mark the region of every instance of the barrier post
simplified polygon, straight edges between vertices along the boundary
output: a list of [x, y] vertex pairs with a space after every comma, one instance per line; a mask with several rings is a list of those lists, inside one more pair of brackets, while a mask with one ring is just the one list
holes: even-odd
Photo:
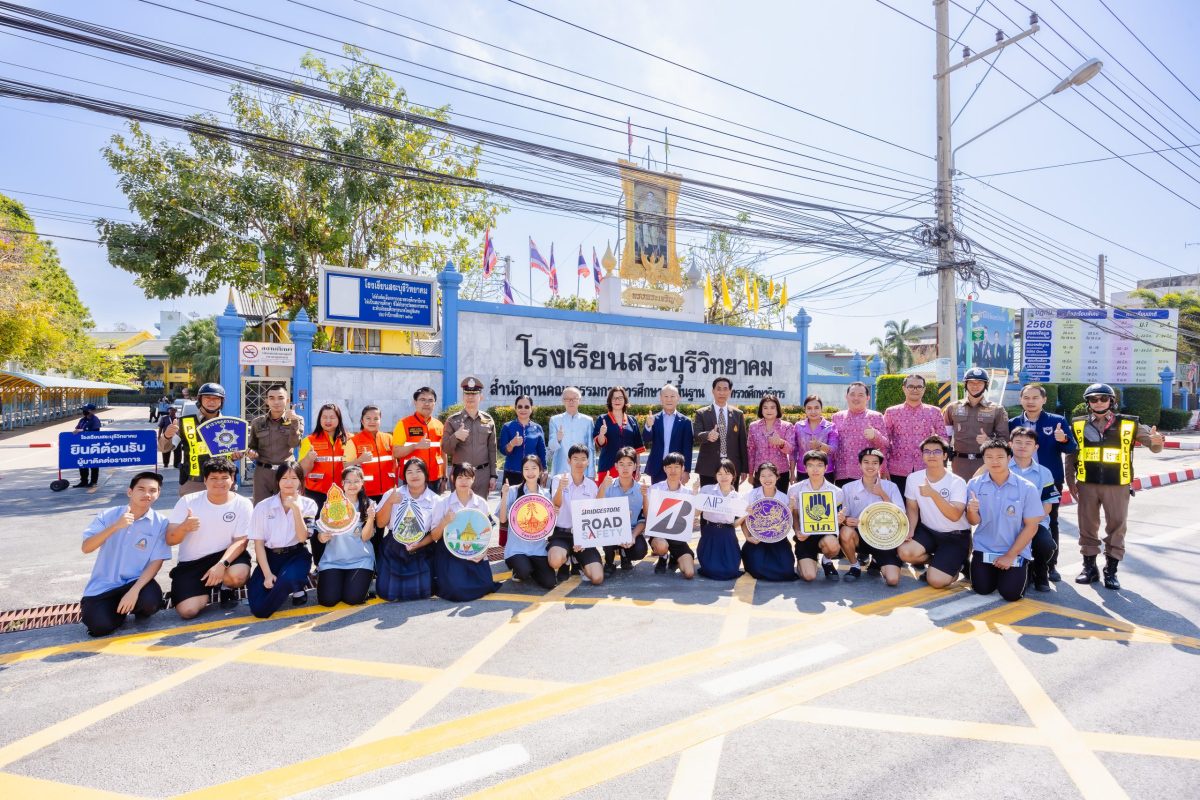
[[1169, 366], [1164, 366], [1163, 370], [1158, 374], [1161, 382], [1161, 402], [1162, 408], [1172, 408], [1172, 388], [1174, 373]]

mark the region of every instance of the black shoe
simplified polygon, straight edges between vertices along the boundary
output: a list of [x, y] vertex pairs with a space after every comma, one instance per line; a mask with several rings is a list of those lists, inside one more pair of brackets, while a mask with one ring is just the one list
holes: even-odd
[[966, 561], [960, 568], [960, 572], [964, 580], [970, 580], [970, 570], [971, 566], [970, 561]]
[[923, 569], [917, 576], [917, 581], [928, 583], [928, 569]]
[[677, 558], [673, 556], [669, 556], [667, 562], [667, 573], [673, 573], [676, 571], [678, 564]]
[[634, 569], [634, 562], [624, 550], [621, 555], [621, 569], [626, 571]]
[[1103, 571], [1103, 584], [1106, 589], [1113, 590], [1120, 590], [1121, 586], [1117, 576], [1119, 561], [1111, 556], [1106, 558], [1106, 565]]
[[570, 575], [580, 575], [581, 571], [580, 567], [578, 563], [572, 563], [570, 569]]
[[1041, 592], [1048, 592], [1051, 590], [1051, 586], [1048, 580], [1040, 579], [1035, 579], [1034, 584], [1035, 590]]
[[617, 568], [615, 563], [609, 562], [604, 565], [603, 571], [605, 578], [612, 577], [616, 572]]
[[870, 577], [880, 577], [881, 573], [881, 566], [876, 560], [872, 559], [869, 566], [867, 567], [866, 574]]
[[571, 573], [570, 572], [570, 568], [567, 564], [563, 564], [557, 571], [557, 580], [561, 582], [569, 578]]
[[835, 565], [831, 562], [823, 562], [822, 566], [826, 580], [832, 581], [836, 581], [840, 580], [840, 575]]
[[843, 580], [847, 582], [853, 582], [858, 580], [861, 576], [861, 568], [856, 564], [851, 566]]
[[307, 592], [300, 592], [292, 595], [292, 605], [297, 607], [306, 605], [307, 601]]
[[239, 602], [239, 594], [237, 590], [229, 588], [221, 588], [219, 594], [219, 599], [220, 607], [224, 609], [229, 609], [237, 606]]
[[84, 481], [81, 481], [73, 485], [72, 488], [86, 488], [92, 485], [88, 482]]
[[1057, 570], [1055, 567], [1050, 567], [1048, 574], [1048, 581], [1056, 583], [1061, 582], [1062, 578], [1061, 574]]
[[654, 574], [665, 574], [667, 570], [667, 559], [663, 557], [659, 557], [654, 568]]
[[1084, 556], [1082, 570], [1075, 579], [1075, 584], [1087, 584], [1097, 582], [1100, 578], [1098, 569], [1096, 563], [1096, 556]]

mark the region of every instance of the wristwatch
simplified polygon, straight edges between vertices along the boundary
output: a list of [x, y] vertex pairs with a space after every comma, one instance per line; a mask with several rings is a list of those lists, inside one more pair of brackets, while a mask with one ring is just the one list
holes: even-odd
[[222, 563], [224, 567], [228, 568], [231, 566], [231, 562], [229, 560], [223, 559], [221, 563]]

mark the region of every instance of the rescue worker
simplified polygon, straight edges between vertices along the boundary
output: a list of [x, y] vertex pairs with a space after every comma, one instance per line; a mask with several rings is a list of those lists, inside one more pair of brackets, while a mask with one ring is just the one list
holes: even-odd
[[[211, 382], [201, 385], [195, 404], [186, 403], [178, 421], [171, 424], [160, 434], [160, 450], [165, 440], [182, 447], [179, 475], [180, 481], [179, 496], [206, 490], [202, 475], [202, 468], [212, 455], [196, 429], [200, 424], [221, 415], [226, 396], [224, 388], [219, 383]], [[240, 459], [240, 452], [229, 455], [232, 460]]]
[[483, 386], [482, 382], [474, 376], [468, 376], [459, 384], [463, 394], [463, 409], [453, 414], [446, 420], [441, 444], [447, 460], [451, 465], [470, 464], [475, 469], [472, 492], [485, 500], [496, 487], [497, 430], [493, 418], [488, 414], [480, 410]]
[[439, 494], [444, 490], [445, 460], [442, 445], [444, 427], [434, 414], [438, 395], [432, 387], [424, 386], [414, 392], [414, 413], [397, 422], [392, 434], [393, 455], [396, 462], [398, 474], [404, 475], [402, 468], [413, 456], [426, 464], [429, 489]]
[[1105, 518], [1104, 550], [1106, 559], [1103, 575], [1105, 589], [1120, 590], [1117, 570], [1125, 551], [1125, 538], [1133, 472], [1132, 455], [1135, 440], [1157, 453], [1163, 449], [1164, 437], [1153, 427], [1141, 425], [1138, 416], [1117, 414], [1117, 398], [1111, 386], [1100, 382], [1088, 387], [1083, 396], [1089, 413], [1072, 419], [1072, 429], [1079, 446], [1079, 452], [1067, 455], [1067, 475], [1074, 478], [1072, 492], [1077, 499], [1080, 550], [1084, 561], [1082, 570], [1075, 580], [1079, 585], [1098, 581], [1097, 557], [1101, 548], [1099, 533], [1101, 507]]
[[951, 440], [952, 459], [951, 470], [965, 481], [973, 477], [982, 465], [980, 451], [981, 445], [995, 437], [1007, 441], [1009, 429], [1008, 419], [1004, 408], [984, 398], [989, 378], [985, 369], [974, 367], [964, 372], [965, 399], [950, 403], [943, 412], [947, 435]]
[[266, 398], [268, 412], [252, 419], [248, 425], [247, 444], [247, 457], [253, 461], [256, 467], [253, 480], [253, 501], [255, 505], [279, 492], [274, 472], [282, 464], [293, 459], [293, 450], [298, 447], [303, 436], [303, 420], [290, 408], [288, 390], [284, 384], [275, 384], [267, 389]]
[[[330, 487], [334, 485], [341, 487], [344, 464], [344, 449], [348, 440], [339, 406], [333, 403], [326, 403], [317, 410], [315, 426], [311, 434], [302, 440], [299, 452], [299, 463], [304, 472], [304, 495], [316, 502], [318, 513], [325, 504]], [[314, 537], [310, 540], [314, 564], [318, 564], [326, 546]]]
[[392, 436], [380, 430], [382, 415], [378, 406], [366, 405], [360, 415], [360, 431], [347, 442], [344, 448], [345, 466], [358, 466], [363, 470], [363, 494], [377, 504], [381, 502], [383, 495], [397, 486], [397, 475], [396, 462], [392, 454], [394, 449]]

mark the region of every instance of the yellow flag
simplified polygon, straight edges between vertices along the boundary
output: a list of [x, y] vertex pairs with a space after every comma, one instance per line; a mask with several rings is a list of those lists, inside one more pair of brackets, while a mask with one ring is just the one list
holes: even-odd
[[785, 281], [782, 288], [780, 296], [780, 305], [781, 309], [786, 310], [786, 306], [788, 301], [787, 296], [787, 286]]
[[769, 300], [773, 302], [775, 298], [775, 285], [772, 278], [769, 279], [768, 294]]
[[743, 290], [744, 298], [747, 308], [749, 308], [751, 304], [751, 299], [750, 284], [747, 276], [743, 278]]
[[758, 286], [757, 278], [752, 284], [752, 301], [751, 306], [754, 313], [758, 313], [759, 309], [759, 284]]
[[710, 274], [706, 274], [704, 286], [704, 302], [705, 308], [710, 308], [714, 303], [714, 292]]
[[722, 301], [722, 305], [726, 311], [732, 311], [733, 306], [729, 292], [729, 290], [725, 276], [721, 275]]

